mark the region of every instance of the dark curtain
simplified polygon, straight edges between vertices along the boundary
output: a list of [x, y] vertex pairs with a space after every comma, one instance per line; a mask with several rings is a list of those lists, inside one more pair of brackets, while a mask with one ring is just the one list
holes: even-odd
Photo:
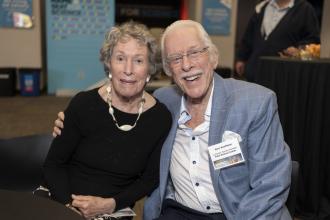
[[256, 82], [273, 90], [277, 94], [280, 118], [283, 128], [285, 140], [290, 147], [293, 160], [297, 160], [300, 164], [300, 176], [298, 184], [298, 190], [296, 212], [297, 215], [304, 219], [330, 219], [330, 60], [299, 61], [299, 60], [264, 57], [260, 59], [259, 65], [256, 70]]

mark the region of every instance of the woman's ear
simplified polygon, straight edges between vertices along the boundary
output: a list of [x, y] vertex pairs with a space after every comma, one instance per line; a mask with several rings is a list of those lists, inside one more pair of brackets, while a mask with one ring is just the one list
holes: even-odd
[[111, 67], [110, 60], [108, 62], [104, 62], [105, 67], [107, 68], [107, 72], [110, 72]]

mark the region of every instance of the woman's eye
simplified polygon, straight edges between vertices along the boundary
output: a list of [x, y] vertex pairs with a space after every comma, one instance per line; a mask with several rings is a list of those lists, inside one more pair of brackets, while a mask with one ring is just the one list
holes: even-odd
[[125, 59], [123, 57], [119, 56], [117, 56], [116, 59], [118, 61], [123, 61]]
[[143, 62], [143, 60], [141, 59], [137, 59], [134, 61], [138, 64], [142, 64]]

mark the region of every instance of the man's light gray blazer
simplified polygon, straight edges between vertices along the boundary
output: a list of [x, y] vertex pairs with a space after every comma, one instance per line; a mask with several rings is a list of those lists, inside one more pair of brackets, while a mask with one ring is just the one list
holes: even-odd
[[[281, 219], [292, 219], [285, 205], [289, 190], [291, 174], [291, 160], [289, 148], [284, 141], [282, 129], [279, 119], [275, 93], [261, 86], [233, 79], [224, 79], [214, 73], [214, 87], [209, 136], [209, 146], [220, 143], [224, 132], [231, 131], [240, 135], [242, 139], [240, 146], [245, 159], [245, 163], [215, 171], [211, 163], [210, 167], [212, 180], [216, 194], [222, 209], [228, 220], [268, 219], [272, 220]], [[146, 201], [144, 209], [144, 219], [148, 220], [158, 217], [160, 212], [162, 203], [167, 193], [167, 184], [171, 179], [169, 168], [172, 150], [177, 128], [182, 94], [176, 86], [157, 90], [154, 95], [169, 108], [172, 114], [173, 122], [171, 130], [162, 148], [160, 164], [160, 185]]]

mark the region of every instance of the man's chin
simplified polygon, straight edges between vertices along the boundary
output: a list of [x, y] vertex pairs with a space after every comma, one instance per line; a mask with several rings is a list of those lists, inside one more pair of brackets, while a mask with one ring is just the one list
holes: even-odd
[[186, 90], [186, 93], [185, 91], [186, 98], [188, 98], [190, 100], [196, 100], [194, 101], [202, 100], [205, 96], [206, 95], [205, 92], [199, 91], [201, 90], [197, 91], [191, 90]]

